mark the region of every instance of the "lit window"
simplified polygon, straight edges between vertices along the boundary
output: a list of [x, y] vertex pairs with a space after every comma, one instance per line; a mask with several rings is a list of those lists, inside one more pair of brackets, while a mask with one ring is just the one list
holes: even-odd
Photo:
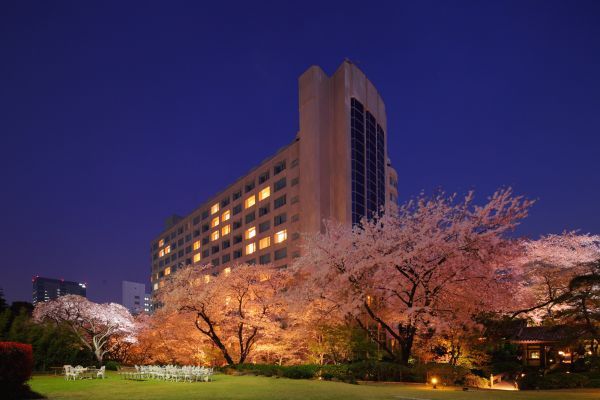
[[164, 246], [164, 239], [160, 239], [158, 245], [160, 247]]
[[274, 235], [275, 243], [280, 243], [286, 240], [287, 238], [287, 230], [285, 229], [283, 230], [278, 232]]
[[201, 259], [201, 255], [200, 253], [196, 253], [193, 257], [194, 264], [195, 263], [196, 263], [200, 261]]
[[258, 195], [259, 201], [261, 201], [269, 197], [270, 195], [270, 187], [268, 186], [261, 190]]
[[246, 255], [247, 255], [254, 253], [256, 250], [256, 245], [255, 243], [251, 243], [247, 245], [246, 246]]
[[222, 227], [221, 232], [222, 236], [229, 234], [231, 231], [231, 227], [229, 224]]
[[159, 252], [159, 257], [163, 257], [165, 254], [164, 248], [163, 250], [162, 248]]
[[210, 281], [210, 276], [209, 274], [205, 274], [204, 277], [204, 281], [205, 283], [209, 283]]
[[158, 282], [154, 283], [154, 287], [153, 285], [154, 290], [157, 290], [159, 285], [158, 286]]
[[166, 267], [168, 268], [165, 268], [164, 272], [165, 276], [168, 275], [170, 275], [171, 271], [171, 267]]
[[218, 216], [214, 218], [213, 218], [211, 222], [211, 227], [213, 227], [213, 228], [219, 225], [219, 218]]
[[219, 239], [219, 232], [218, 230], [211, 233], [211, 241], [215, 241], [215, 240]]
[[171, 247], [170, 245], [166, 247], [165, 248], [165, 254], [169, 254], [171, 251]]
[[226, 221], [230, 219], [231, 215], [231, 212], [228, 210], [226, 211], [222, 214], [221, 220], [222, 218], [222, 221]]
[[225, 276], [229, 276], [231, 272], [231, 268], [229, 267], [228, 267], [224, 269], [224, 274]]
[[211, 215], [212, 215], [218, 212], [219, 210], [219, 203], [215, 203], [211, 208]]
[[250, 239], [256, 236], [256, 227], [252, 227], [248, 229], [247, 229], [245, 233], [245, 237], [246, 239]]
[[259, 249], [263, 249], [269, 247], [270, 245], [270, 236], [268, 236], [261, 239], [260, 238], [259, 245]]
[[193, 250], [197, 250], [200, 249], [200, 240], [196, 241], [193, 244]]
[[245, 208], [248, 208], [252, 206], [256, 203], [256, 199], [255, 195], [253, 195], [249, 197], [245, 200]]

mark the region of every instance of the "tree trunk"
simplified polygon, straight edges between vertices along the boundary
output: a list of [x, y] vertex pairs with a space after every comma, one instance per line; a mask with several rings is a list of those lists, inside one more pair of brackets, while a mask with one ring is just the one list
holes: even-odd
[[94, 354], [99, 364], [99, 366], [102, 366], [103, 358], [103, 353], [102, 349], [98, 348], [94, 351]]
[[416, 331], [413, 327], [408, 327], [404, 340], [401, 344], [401, 355], [400, 360], [402, 364], [406, 366], [409, 364], [409, 360], [412, 353], [412, 349], [415, 335]]

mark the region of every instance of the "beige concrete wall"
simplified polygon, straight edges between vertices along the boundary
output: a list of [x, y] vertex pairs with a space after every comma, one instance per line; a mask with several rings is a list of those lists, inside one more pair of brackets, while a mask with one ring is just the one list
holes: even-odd
[[[386, 161], [387, 159], [387, 123], [385, 105], [374, 86], [357, 66], [345, 60], [332, 76], [328, 77], [320, 67], [312, 66], [299, 78], [300, 130], [298, 135], [300, 139], [300, 158], [302, 162], [301, 174], [303, 184], [301, 194], [302, 205], [305, 222], [301, 227], [309, 232], [321, 229], [323, 219], [331, 218], [344, 223], [351, 223], [351, 175], [350, 104], [352, 96], [357, 98], [374, 116], [385, 131]], [[386, 201], [390, 198], [386, 189]]]

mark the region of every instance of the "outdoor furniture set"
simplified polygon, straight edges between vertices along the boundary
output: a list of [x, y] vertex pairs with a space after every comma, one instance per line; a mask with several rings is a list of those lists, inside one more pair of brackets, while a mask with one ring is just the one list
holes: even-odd
[[105, 379], [105, 365], [98, 369], [94, 367], [89, 367], [85, 368], [79, 365], [75, 367], [68, 365], [63, 365], [64, 372], [64, 376], [66, 380], [87, 379], [93, 379], [98, 378]]
[[207, 382], [212, 380], [213, 370], [212, 368], [199, 367], [193, 366], [175, 366], [171, 365], [163, 366], [141, 366], [135, 365], [135, 371], [124, 371], [120, 373], [123, 379], [140, 380], [151, 379], [168, 380], [177, 382], [182, 381], [196, 382], [200, 381]]

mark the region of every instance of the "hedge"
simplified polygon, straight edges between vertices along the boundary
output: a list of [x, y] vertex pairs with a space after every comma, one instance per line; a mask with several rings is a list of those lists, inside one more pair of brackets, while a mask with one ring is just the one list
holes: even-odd
[[558, 373], [551, 373], [546, 375], [542, 375], [539, 373], [531, 373], [527, 374], [522, 378], [518, 382], [519, 389], [524, 390], [532, 390], [567, 389], [574, 388], [593, 387], [596, 382], [584, 374], [578, 373], [569, 373], [562, 372]]
[[[462, 385], [480, 387], [487, 387], [488, 382], [485, 378], [475, 375], [467, 368], [442, 364], [433, 364], [410, 366], [404, 366], [396, 363], [369, 360], [348, 364], [319, 366], [310, 364], [306, 365], [284, 366], [265, 364], [241, 364], [232, 368], [239, 373], [250, 373], [256, 375], [284, 377], [294, 379], [304, 379], [321, 378], [325, 380], [335, 380], [352, 383], [358, 380], [372, 381], [413, 382], [425, 382], [428, 376], [435, 376], [442, 384], [455, 385]], [[226, 369], [231, 370], [232, 366]]]
[[31, 345], [13, 342], [0, 342], [0, 391], [14, 390], [23, 386], [28, 381], [31, 376], [33, 365], [33, 354]]

